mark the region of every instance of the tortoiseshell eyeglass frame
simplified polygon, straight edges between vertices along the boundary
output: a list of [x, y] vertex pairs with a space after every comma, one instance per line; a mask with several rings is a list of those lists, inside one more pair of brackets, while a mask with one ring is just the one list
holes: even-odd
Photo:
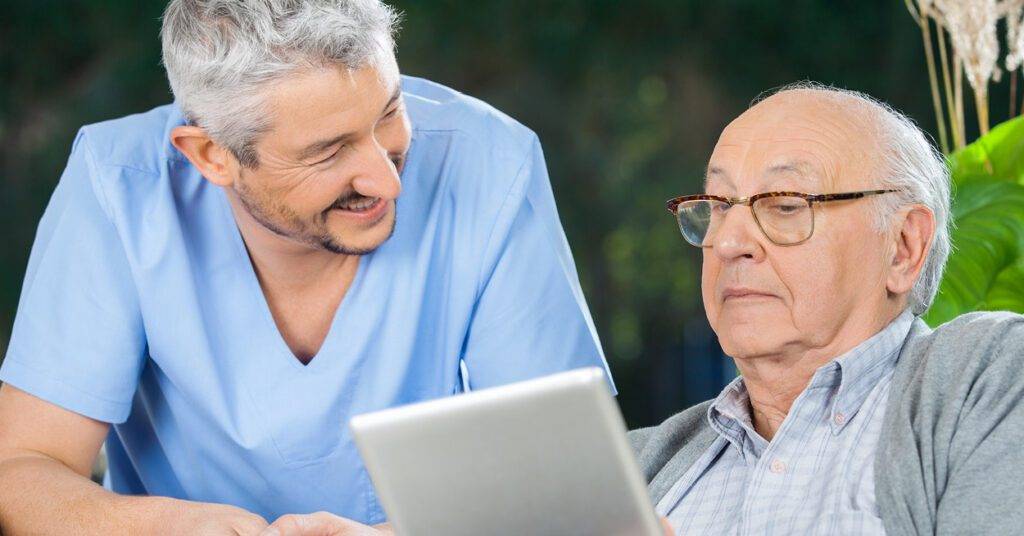
[[[858, 199], [870, 196], [898, 192], [895, 188], [894, 189], [873, 190], [824, 194], [810, 194], [798, 192], [766, 192], [747, 197], [733, 198], [721, 196], [701, 194], [682, 196], [671, 199], [666, 202], [666, 207], [671, 214], [678, 219], [678, 206], [684, 202], [701, 200], [718, 201], [728, 204], [730, 208], [737, 205], [744, 205], [753, 208], [753, 203], [761, 199], [775, 197], [793, 197], [805, 199], [811, 211], [811, 228], [806, 238], [797, 242], [787, 243], [778, 243], [770, 237], [758, 219], [756, 212], [752, 210], [755, 221], [766, 238], [774, 244], [782, 246], [791, 246], [804, 243], [813, 235], [814, 229], [813, 204], [817, 203]], [[700, 247], [711, 247], [709, 246], [696, 246]]]

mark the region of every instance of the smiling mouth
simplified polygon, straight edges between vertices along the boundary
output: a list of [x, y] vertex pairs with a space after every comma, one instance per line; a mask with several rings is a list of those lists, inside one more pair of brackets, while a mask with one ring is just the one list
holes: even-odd
[[331, 208], [348, 212], [359, 213], [368, 212], [375, 208], [378, 203], [382, 202], [381, 198], [377, 197], [361, 197], [363, 198], [337, 203]]

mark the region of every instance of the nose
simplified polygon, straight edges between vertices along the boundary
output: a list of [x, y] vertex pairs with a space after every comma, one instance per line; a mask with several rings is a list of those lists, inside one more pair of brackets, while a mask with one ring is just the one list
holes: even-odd
[[387, 150], [375, 141], [370, 141], [358, 152], [354, 177], [351, 184], [353, 189], [360, 194], [367, 197], [378, 197], [385, 200], [392, 200], [397, 198], [401, 192], [401, 180], [398, 171]]
[[723, 261], [731, 261], [746, 258], [756, 261], [764, 259], [765, 250], [761, 241], [765, 239], [755, 220], [750, 207], [737, 205], [728, 209], [714, 230], [714, 234], [710, 237], [711, 249], [716, 256]]

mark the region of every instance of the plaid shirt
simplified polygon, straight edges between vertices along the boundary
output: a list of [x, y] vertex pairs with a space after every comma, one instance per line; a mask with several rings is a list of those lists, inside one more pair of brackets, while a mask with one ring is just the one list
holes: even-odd
[[657, 504], [657, 512], [670, 520], [678, 534], [744, 535], [841, 534], [885, 534], [874, 495], [874, 456], [882, 425], [890, 382], [898, 354], [914, 318], [907, 310], [883, 330], [854, 349], [817, 370], [806, 389], [800, 394], [771, 442], [766, 441], [753, 428], [748, 394], [741, 377], [730, 383], [710, 406], [707, 417], [718, 435], [714, 443]]

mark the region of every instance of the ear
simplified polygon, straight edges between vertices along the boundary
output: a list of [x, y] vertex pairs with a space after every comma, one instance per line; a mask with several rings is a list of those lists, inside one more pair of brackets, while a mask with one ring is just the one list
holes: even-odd
[[170, 133], [171, 142], [201, 173], [210, 182], [223, 187], [232, 187], [239, 164], [232, 153], [212, 140], [204, 129], [196, 126], [177, 126]]
[[935, 220], [933, 212], [928, 208], [921, 205], [915, 205], [905, 213], [900, 227], [894, 237], [895, 243], [895, 249], [886, 283], [886, 288], [890, 293], [900, 295], [908, 293], [913, 287], [923, 267], [935, 233]]

